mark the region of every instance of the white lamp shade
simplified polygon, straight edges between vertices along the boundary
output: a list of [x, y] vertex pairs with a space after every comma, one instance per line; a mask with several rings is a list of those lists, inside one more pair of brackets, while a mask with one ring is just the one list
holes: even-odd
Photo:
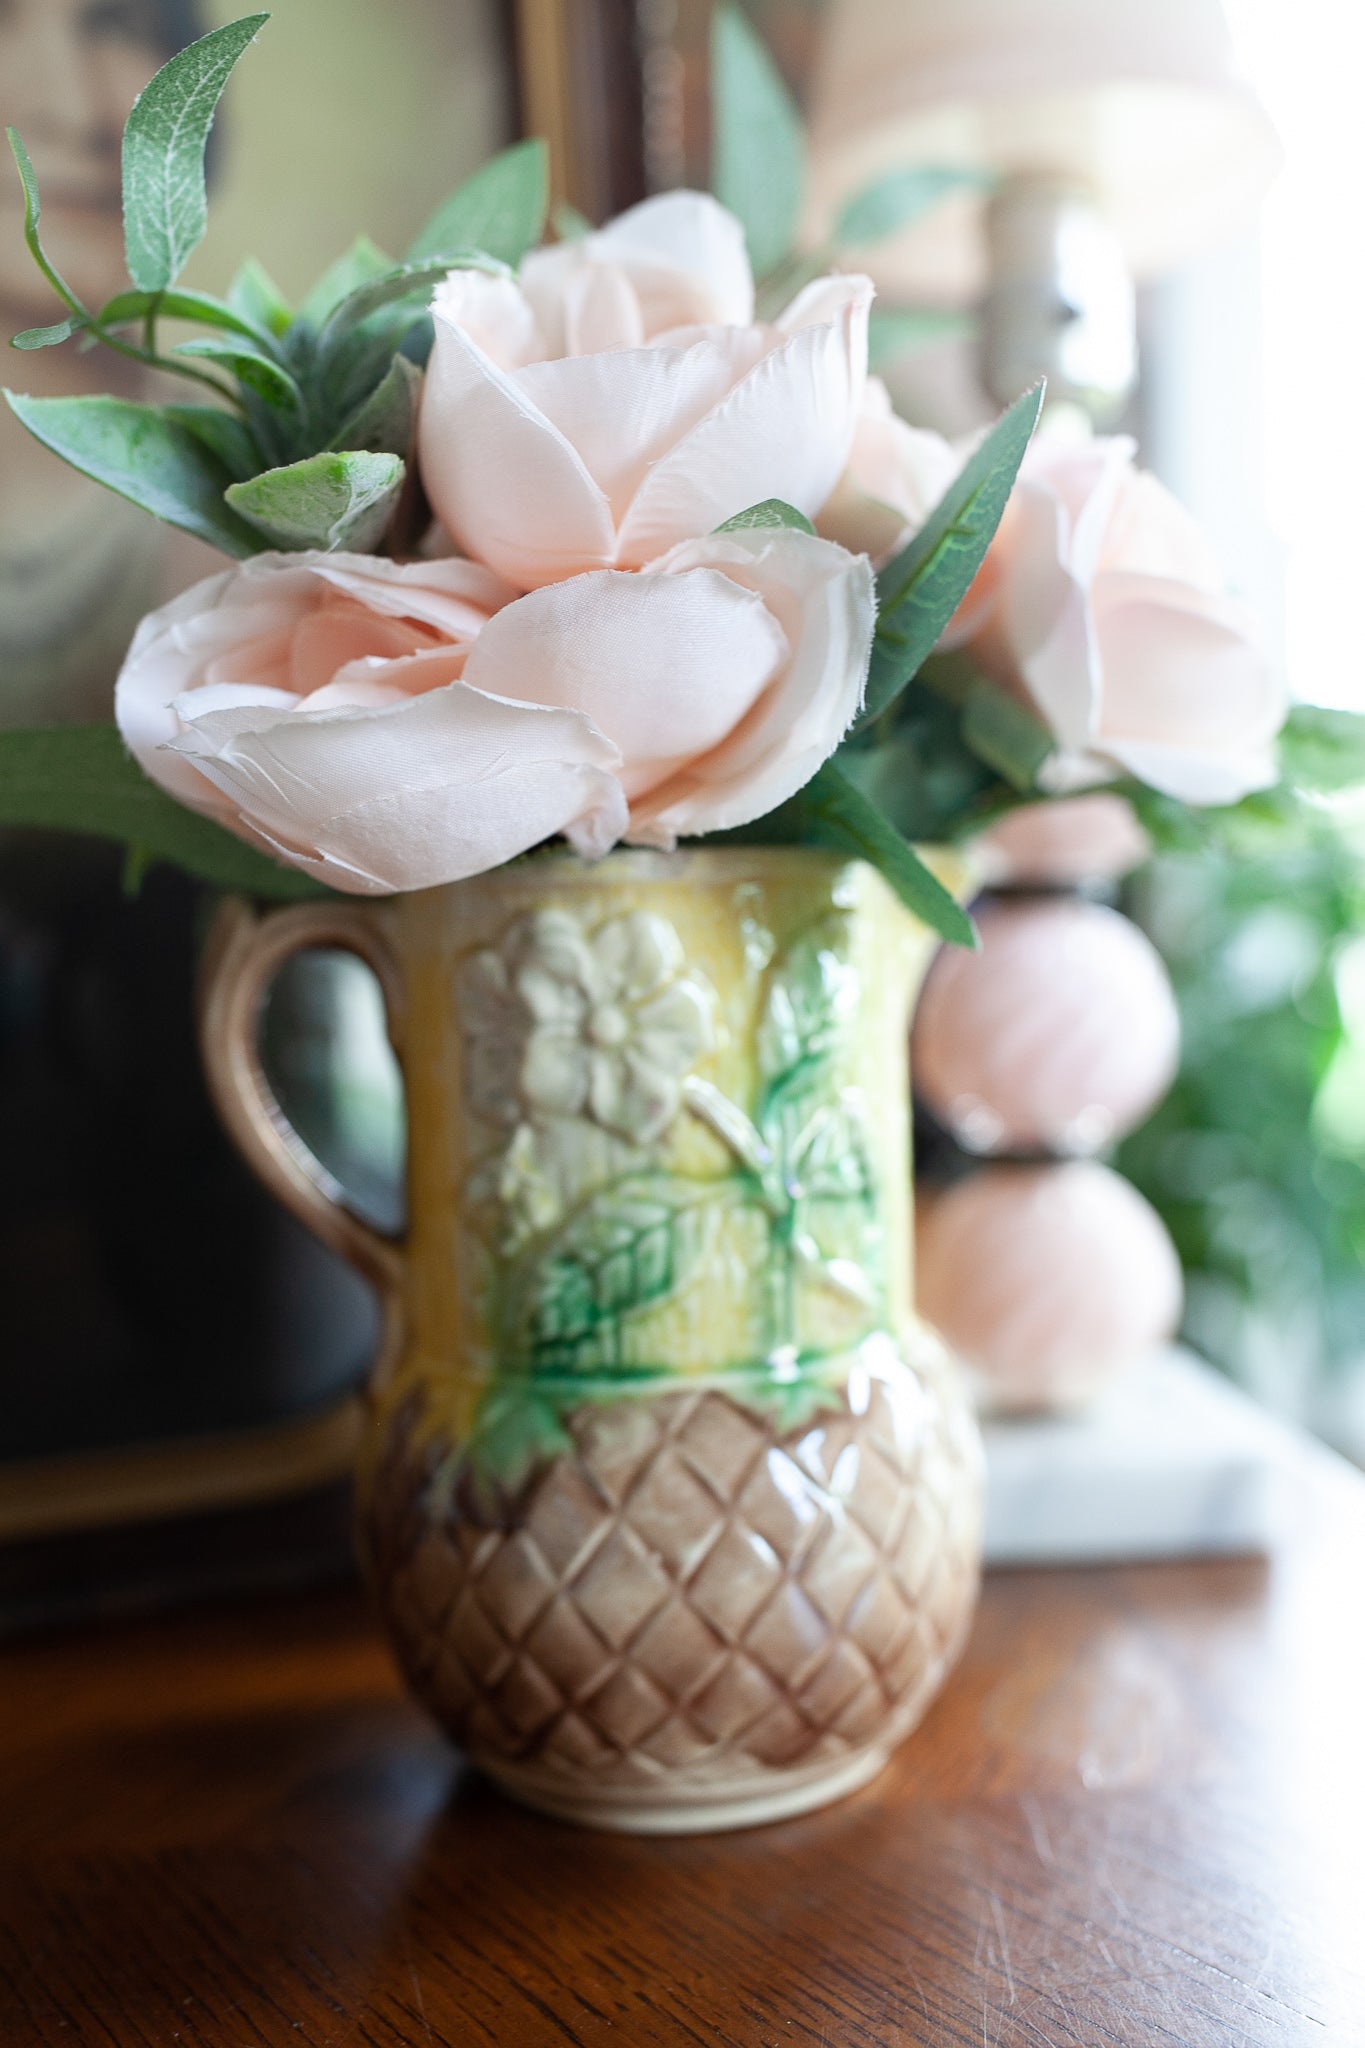
[[[1209, 242], [1260, 194], [1279, 162], [1279, 145], [1268, 116], [1238, 71], [1219, 0], [832, 0], [812, 88], [810, 236], [827, 235], [843, 203], [879, 176], [908, 165], [940, 165], [1061, 179], [1092, 191], [1139, 278], [1175, 265]], [[964, 305], [981, 295], [986, 279], [980, 196], [948, 198], [908, 231], [868, 250], [868, 265], [884, 290], [916, 299]]]

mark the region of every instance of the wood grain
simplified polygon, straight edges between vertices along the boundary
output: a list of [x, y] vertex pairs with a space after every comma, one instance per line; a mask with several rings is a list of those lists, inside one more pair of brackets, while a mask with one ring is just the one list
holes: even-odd
[[399, 1691], [384, 1648], [359, 1604], [340, 1594], [55, 1637], [10, 1652], [0, 1668], [0, 2043], [151, 2048], [344, 2048], [688, 2048], [1129, 2048], [1273, 2048], [1365, 2040], [1364, 1484], [1320, 1459], [1314, 1503], [1276, 1561], [995, 1575], [963, 1666], [890, 1773], [850, 1803], [800, 1821], [732, 1837], [655, 1842], [582, 1834], [516, 1810], [471, 1777]]

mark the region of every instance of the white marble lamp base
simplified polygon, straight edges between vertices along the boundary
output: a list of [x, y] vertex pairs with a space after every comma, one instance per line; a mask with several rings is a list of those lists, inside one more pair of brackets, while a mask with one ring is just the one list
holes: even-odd
[[1268, 1551], [1282, 1526], [1292, 1479], [1303, 1467], [1304, 1440], [1187, 1352], [1171, 1348], [1150, 1357], [1074, 1414], [992, 1419], [984, 1423], [988, 1471], [987, 1564], [1055, 1564]]

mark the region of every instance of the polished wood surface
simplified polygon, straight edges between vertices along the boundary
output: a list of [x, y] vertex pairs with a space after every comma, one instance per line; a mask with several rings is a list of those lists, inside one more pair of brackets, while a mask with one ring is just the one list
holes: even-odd
[[48, 1637], [0, 1658], [0, 2043], [143, 2048], [345, 2048], [789, 2048], [1148, 2048], [1286, 2048], [1365, 2037], [1365, 1484], [1325, 1459], [1276, 1560], [993, 1575], [966, 1659], [921, 1730], [877, 1785], [824, 1814], [737, 1836], [656, 1842], [581, 1833], [512, 1808], [468, 1773], [400, 1692], [381, 1642], [358, 1602], [335, 1594]]

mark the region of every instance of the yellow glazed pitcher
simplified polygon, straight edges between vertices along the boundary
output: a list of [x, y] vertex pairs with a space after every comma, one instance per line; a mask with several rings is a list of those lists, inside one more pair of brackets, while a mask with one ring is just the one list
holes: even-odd
[[[747, 1825], [818, 1806], [869, 1780], [924, 1711], [960, 1648], [976, 1596], [981, 1523], [980, 1444], [952, 1366], [912, 1308], [907, 1017], [935, 943], [867, 866], [806, 848], [620, 852], [591, 867], [567, 855], [537, 856], [471, 882], [377, 903], [336, 902], [226, 920], [207, 959], [202, 1028], [210, 1077], [229, 1129], [274, 1192], [380, 1287], [388, 1314], [359, 1489], [363, 1553], [411, 1688], [486, 1772], [527, 1803], [597, 1825], [659, 1833]], [[271, 978], [290, 953], [308, 945], [351, 948], [379, 974], [405, 1081], [409, 1137], [409, 1234], [390, 1240], [361, 1222], [285, 1121], [260, 1068], [256, 1028]]]

